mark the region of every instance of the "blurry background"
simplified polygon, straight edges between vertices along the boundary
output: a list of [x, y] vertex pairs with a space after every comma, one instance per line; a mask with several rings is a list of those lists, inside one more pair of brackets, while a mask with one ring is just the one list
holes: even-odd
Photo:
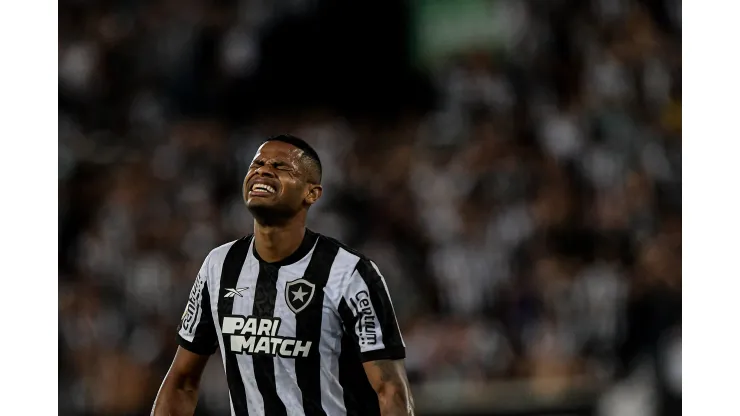
[[[387, 278], [408, 348], [407, 365], [420, 415], [680, 415], [681, 381], [681, 0], [410, 0], [406, 1], [254, 0], [61, 0], [59, 23], [59, 389], [59, 410], [63, 415], [146, 415], [176, 349], [175, 330], [196, 273], [208, 250], [251, 232], [252, 220], [240, 197], [241, 182], [260, 139], [285, 132], [305, 138], [317, 148], [325, 166], [325, 197], [310, 213], [310, 228], [337, 238], [373, 257]], [[215, 354], [204, 376], [197, 415], [228, 415], [228, 397], [219, 354]]]

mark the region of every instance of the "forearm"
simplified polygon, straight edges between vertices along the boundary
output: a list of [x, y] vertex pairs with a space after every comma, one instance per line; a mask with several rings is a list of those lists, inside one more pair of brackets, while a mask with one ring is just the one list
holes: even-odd
[[380, 360], [370, 362], [364, 364], [369, 381], [378, 395], [379, 405], [381, 412], [381, 416], [414, 416], [414, 404], [402, 360]]
[[379, 388], [378, 397], [381, 416], [414, 416], [414, 407], [412, 398], [407, 385], [393, 382], [385, 383]]
[[153, 407], [151, 416], [191, 416], [194, 414], [198, 398], [198, 387], [184, 382], [179, 383], [166, 379], [163, 384], [158, 394]]

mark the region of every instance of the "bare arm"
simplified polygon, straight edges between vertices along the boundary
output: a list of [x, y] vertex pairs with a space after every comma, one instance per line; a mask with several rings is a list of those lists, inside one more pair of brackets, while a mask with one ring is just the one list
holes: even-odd
[[363, 363], [369, 381], [376, 392], [378, 396], [381, 413], [382, 416], [414, 416], [414, 405], [412, 396], [409, 387], [403, 360], [378, 360]]
[[198, 398], [198, 390], [201, 377], [210, 356], [195, 354], [181, 347], [178, 347], [174, 360], [158, 392], [151, 414], [153, 416], [179, 416], [183, 415], [192, 416], [195, 410]]

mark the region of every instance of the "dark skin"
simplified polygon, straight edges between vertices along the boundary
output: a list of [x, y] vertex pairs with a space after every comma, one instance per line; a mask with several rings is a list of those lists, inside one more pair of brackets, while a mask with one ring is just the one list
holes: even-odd
[[182, 348], [178, 347], [174, 360], [162, 384], [155, 400], [151, 415], [158, 416], [181, 415], [193, 415], [198, 401], [198, 393], [201, 377], [210, 356], [199, 355]]
[[[256, 249], [262, 259], [268, 262], [275, 262], [287, 257], [297, 250], [303, 240], [308, 209], [321, 197], [323, 189], [319, 183], [319, 173], [303, 155], [303, 151], [287, 143], [275, 141], [265, 143], [258, 149], [243, 183], [242, 194], [247, 207], [254, 217], [254, 232]], [[265, 194], [256, 191], [254, 187], [260, 183], [274, 188], [274, 192]]]
[[[301, 150], [288, 143], [273, 141], [262, 145], [255, 156], [244, 181], [242, 191], [245, 202], [254, 219], [255, 248], [262, 259], [268, 262], [276, 262], [287, 257], [298, 249], [304, 238], [307, 211], [322, 195], [319, 172]], [[155, 401], [152, 416], [193, 415], [197, 403], [199, 384], [203, 371], [210, 356], [202, 356], [178, 347], [173, 363], [165, 378]], [[378, 396], [382, 416], [413, 415], [414, 409], [403, 360], [377, 360], [363, 364], [368, 379]]]
[[368, 362], [363, 364], [367, 377], [378, 396], [380, 411], [382, 416], [409, 416], [414, 415], [414, 404], [412, 395], [409, 388], [409, 385], [403, 360], [377, 360]]

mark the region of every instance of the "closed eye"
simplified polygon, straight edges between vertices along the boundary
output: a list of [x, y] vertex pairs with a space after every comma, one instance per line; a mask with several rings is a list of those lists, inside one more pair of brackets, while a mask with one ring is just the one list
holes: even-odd
[[273, 167], [274, 167], [279, 170], [283, 170], [288, 171], [292, 169], [290, 166], [284, 163], [280, 162], [275, 162], [277, 163], [273, 163]]

